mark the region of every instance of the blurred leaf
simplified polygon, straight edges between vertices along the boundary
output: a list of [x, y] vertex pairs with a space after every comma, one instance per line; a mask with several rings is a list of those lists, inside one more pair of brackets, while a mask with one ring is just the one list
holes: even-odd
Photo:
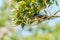
[[57, 6], [58, 6], [58, 2], [56, 1], [55, 1]]

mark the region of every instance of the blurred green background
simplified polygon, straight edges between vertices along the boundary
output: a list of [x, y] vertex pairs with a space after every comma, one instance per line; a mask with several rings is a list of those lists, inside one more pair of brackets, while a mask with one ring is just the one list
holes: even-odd
[[[11, 19], [11, 14], [12, 12], [11, 11], [12, 9], [11, 8], [12, 6], [11, 6], [12, 4], [10, 4], [10, 0], [0, 0], [0, 40], [60, 40], [60, 18], [56, 18], [51, 20], [47, 20], [47, 21], [42, 22], [42, 23], [36, 25], [31, 25], [31, 26], [29, 26], [27, 25], [24, 27], [24, 29], [22, 29], [20, 25], [16, 26], [14, 25], [14, 22], [12, 22], [10, 19]], [[60, 0], [58, 0], [59, 6], [58, 7], [54, 4], [52, 5], [52, 7], [50, 7], [50, 9], [53, 14], [55, 11], [60, 9], [60, 3], [59, 2], [60, 2]], [[30, 29], [29, 27], [31, 27]], [[52, 9], [51, 9], [52, 8]]]

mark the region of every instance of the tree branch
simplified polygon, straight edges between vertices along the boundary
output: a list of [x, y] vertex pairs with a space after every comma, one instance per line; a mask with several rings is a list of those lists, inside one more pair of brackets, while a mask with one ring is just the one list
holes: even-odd
[[59, 11], [60, 13], [60, 10], [59, 10], [53, 14], [56, 15]]

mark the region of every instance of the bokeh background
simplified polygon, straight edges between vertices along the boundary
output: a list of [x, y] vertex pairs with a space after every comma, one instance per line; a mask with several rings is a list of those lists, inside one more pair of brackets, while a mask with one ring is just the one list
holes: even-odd
[[[20, 25], [16, 26], [14, 24], [10, 19], [11, 19], [11, 13], [12, 15], [11, 9], [12, 11], [11, 7], [10, 0], [0, 0], [0, 40], [60, 40], [60, 18], [56, 18], [49, 20], [43, 22], [36, 25], [32, 25], [30, 26], [26, 25], [24, 28], [23, 30]], [[55, 13], [56, 11], [60, 9], [60, 0], [58, 0], [58, 1], [59, 6], [57, 6], [54, 4], [48, 9], [52, 12], [50, 13]], [[60, 15], [59, 13], [60, 13], [60, 11], [57, 15], [59, 15]], [[28, 28], [31, 27], [31, 29]]]

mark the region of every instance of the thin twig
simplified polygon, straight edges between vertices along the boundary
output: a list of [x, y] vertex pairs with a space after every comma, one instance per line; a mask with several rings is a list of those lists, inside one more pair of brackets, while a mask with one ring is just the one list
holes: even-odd
[[38, 20], [33, 20], [33, 22], [38, 21], [40, 23], [46, 20], [48, 20], [54, 18], [60, 17], [60, 16], [55, 15], [59, 12], [60, 12], [60, 10], [59, 10], [52, 15], [48, 16], [47, 13], [44, 14], [47, 14], [43, 16], [43, 17], [36, 19]]
[[59, 11], [60, 13], [60, 10], [59, 10], [52, 15], [56, 15]]

